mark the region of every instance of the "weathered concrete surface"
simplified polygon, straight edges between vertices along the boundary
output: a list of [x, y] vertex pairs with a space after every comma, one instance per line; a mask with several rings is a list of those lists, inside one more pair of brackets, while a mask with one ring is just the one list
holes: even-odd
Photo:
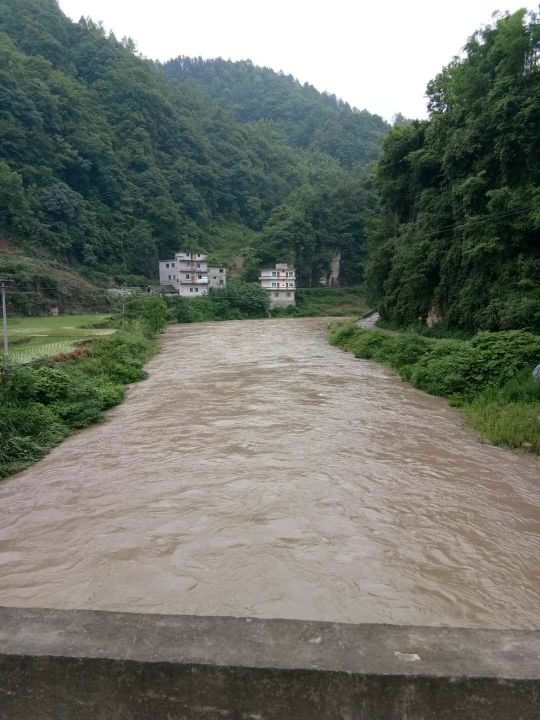
[[536, 720], [540, 717], [540, 632], [366, 625], [194, 616], [146, 615], [92, 611], [0, 608], [0, 719], [5, 720], [154, 720], [226, 718], [230, 720], [483, 720]]
[[362, 328], [367, 329], [375, 329], [376, 325], [380, 318], [380, 315], [377, 311], [367, 314], [357, 321], [357, 325]]

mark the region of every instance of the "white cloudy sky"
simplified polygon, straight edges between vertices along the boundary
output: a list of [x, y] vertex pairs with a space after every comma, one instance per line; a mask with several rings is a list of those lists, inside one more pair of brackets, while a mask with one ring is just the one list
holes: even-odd
[[489, 22], [494, 10], [513, 11], [523, 6], [536, 7], [534, 0], [444, 0], [246, 0], [59, 0], [64, 12], [76, 20], [82, 15], [101, 21], [119, 37], [126, 35], [135, 39], [140, 51], [147, 57], [164, 60], [181, 55], [238, 59], [251, 58], [253, 62], [292, 74], [322, 90], [332, 92], [352, 104], [380, 114], [389, 119], [397, 110], [410, 117], [425, 116], [425, 88], [428, 81], [462, 48], [467, 37], [479, 27]]

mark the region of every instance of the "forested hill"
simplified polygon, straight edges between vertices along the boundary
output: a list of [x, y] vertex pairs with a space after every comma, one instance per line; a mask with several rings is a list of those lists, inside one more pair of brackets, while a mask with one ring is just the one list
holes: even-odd
[[368, 278], [372, 301], [387, 319], [403, 326], [431, 313], [451, 326], [492, 329], [523, 328], [540, 329], [540, 17], [519, 11], [476, 33], [466, 45], [463, 57], [454, 60], [428, 86], [430, 120], [394, 127], [386, 141], [376, 178], [381, 200], [381, 213], [371, 228]]
[[233, 113], [238, 122], [250, 123], [263, 119], [269, 121], [282, 139], [297, 147], [319, 150], [337, 159], [344, 168], [350, 169], [360, 163], [370, 163], [379, 156], [382, 139], [389, 129], [388, 124], [380, 117], [365, 110], [359, 111], [332, 95], [321, 93], [309, 84], [302, 84], [292, 76], [276, 72], [269, 68], [256, 66], [248, 60], [234, 62], [221, 59], [204, 60], [200, 58], [179, 57], [163, 65], [167, 77], [175, 81], [190, 81], [205, 94], [208, 99]]
[[[338, 161], [326, 153], [294, 146], [280, 139], [268, 123], [244, 124], [203, 96], [192, 83], [169, 82], [161, 68], [137, 55], [132, 40], [119, 40], [88, 19], [73, 23], [61, 12], [55, 0], [2, 0], [0, 7], [0, 234], [34, 254], [48, 255], [77, 266], [96, 279], [107, 276], [130, 282], [137, 276], [155, 277], [157, 260], [181, 248], [195, 247], [216, 252], [226, 261], [232, 252], [246, 257], [245, 267], [254, 269], [262, 259], [298, 260], [306, 282], [326, 268], [341, 239], [340, 230], [308, 238], [309, 218], [304, 222], [302, 204], [296, 194], [312, 198], [351, 180]], [[294, 231], [272, 243], [260, 231], [291, 207]], [[343, 225], [348, 249], [364, 242], [357, 216]]]

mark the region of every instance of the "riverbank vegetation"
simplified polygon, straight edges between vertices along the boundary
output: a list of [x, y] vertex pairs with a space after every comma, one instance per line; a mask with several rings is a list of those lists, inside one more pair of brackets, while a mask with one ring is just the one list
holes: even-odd
[[169, 308], [169, 318], [173, 321], [180, 323], [190, 323], [210, 321], [252, 319], [268, 317], [268, 293], [257, 283], [248, 283], [231, 277], [224, 288], [211, 288], [207, 295], [192, 299], [180, 296], [167, 296], [166, 300]]
[[166, 298], [169, 309], [169, 319], [174, 322], [189, 323], [210, 321], [289, 317], [315, 317], [320, 316], [343, 317], [359, 317], [367, 311], [362, 290], [358, 288], [332, 288], [324, 287], [296, 289], [296, 304], [288, 307], [269, 310], [269, 294], [256, 283], [249, 283], [233, 278], [228, 281], [226, 288], [211, 289], [207, 295], [194, 299], [177, 296]]
[[296, 290], [296, 305], [281, 309], [275, 309], [271, 311], [272, 317], [315, 317], [319, 316], [340, 317], [361, 317], [368, 309], [365, 303], [364, 294], [361, 288], [342, 288], [316, 287], [314, 288], [300, 288]]
[[400, 334], [390, 334], [383, 331], [362, 329], [352, 322], [333, 325], [329, 342], [353, 353], [357, 358], [367, 358], [388, 364], [414, 386], [431, 394], [447, 397], [452, 404], [463, 409], [470, 424], [491, 442], [540, 453], [540, 383], [532, 380], [532, 371], [540, 356], [540, 336], [524, 331], [509, 331], [480, 333], [468, 340], [450, 339], [433, 339], [411, 332]]
[[127, 384], [142, 380], [145, 376], [144, 363], [159, 347], [152, 335], [165, 327], [168, 306], [159, 298], [145, 298], [140, 308], [139, 317], [134, 319], [116, 318], [111, 322], [120, 328], [111, 336], [99, 339], [91, 339], [78, 351], [28, 365], [10, 366], [0, 380], [0, 478], [21, 470], [43, 457], [71, 432], [103, 419], [106, 410], [122, 402]]

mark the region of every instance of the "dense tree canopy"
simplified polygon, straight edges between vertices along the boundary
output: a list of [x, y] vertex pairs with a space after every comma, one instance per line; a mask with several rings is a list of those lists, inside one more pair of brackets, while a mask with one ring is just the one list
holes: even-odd
[[262, 120], [269, 121], [271, 127], [281, 139], [297, 147], [317, 149], [337, 159], [343, 167], [350, 169], [357, 165], [371, 162], [379, 156], [382, 139], [390, 127], [381, 118], [364, 110], [360, 111], [332, 95], [321, 93], [308, 83], [302, 84], [290, 75], [278, 73], [271, 69], [255, 66], [250, 60], [234, 62], [221, 59], [204, 60], [200, 58], [180, 57], [165, 64], [164, 69], [168, 77], [176, 81], [190, 81], [212, 101], [232, 112], [239, 122], [252, 123]]
[[[375, 158], [380, 137], [387, 130], [380, 118], [356, 112], [333, 99], [276, 74], [277, 87], [284, 82], [285, 96], [269, 98], [270, 106], [281, 98], [292, 107], [289, 130], [307, 134], [305, 141], [294, 142], [269, 122], [245, 122], [258, 95], [243, 98], [247, 104], [240, 123], [226, 105], [202, 92], [202, 85], [187, 79], [171, 82], [161, 68], [137, 55], [133, 40], [118, 40], [88, 18], [74, 23], [63, 15], [55, 0], [4, 0], [0, 6], [0, 233], [31, 250], [83, 268], [95, 277], [115, 275], [123, 278], [155, 275], [158, 259], [179, 249], [195, 247], [219, 253], [226, 262], [228, 245], [247, 251], [248, 263], [261, 256], [262, 229], [276, 208], [288, 203], [301, 188], [324, 197], [323, 188], [346, 179], [345, 167]], [[276, 253], [295, 248], [277, 243]], [[276, 117], [284, 114], [284, 107], [275, 107]], [[241, 247], [244, 238], [249, 237], [249, 248]], [[334, 122], [334, 136], [327, 128]], [[232, 232], [238, 237], [230, 243]]]
[[386, 318], [403, 325], [434, 312], [450, 325], [471, 328], [503, 329], [517, 327], [540, 330], [540, 27], [538, 17], [519, 11], [476, 33], [467, 44], [462, 58], [456, 58], [428, 86], [430, 120], [396, 125], [387, 138], [377, 172], [377, 185], [380, 192], [381, 213], [371, 224], [369, 236], [370, 254], [368, 280], [371, 297]]
[[359, 282], [363, 274], [365, 242], [364, 231], [366, 221], [374, 211], [375, 196], [371, 185], [362, 173], [348, 173], [332, 184], [324, 184], [314, 187], [310, 185], [304, 186], [290, 196], [287, 202], [274, 210], [262, 231], [261, 253], [263, 262], [279, 257], [298, 264], [298, 275], [301, 285], [308, 286], [317, 285], [323, 277], [330, 283], [329, 271], [333, 261], [338, 263], [337, 279], [332, 278], [333, 283], [351, 285]]

